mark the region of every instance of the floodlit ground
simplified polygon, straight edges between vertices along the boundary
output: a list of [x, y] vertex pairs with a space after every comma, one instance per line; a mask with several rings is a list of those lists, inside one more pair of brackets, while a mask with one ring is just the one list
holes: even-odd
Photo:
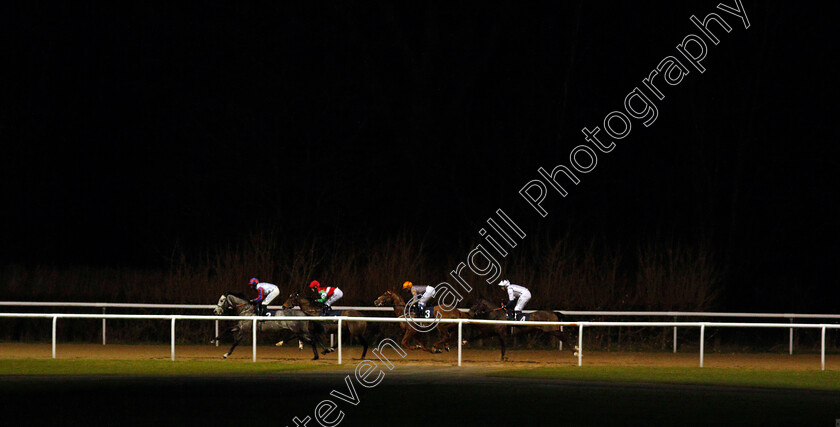
[[[516, 349], [508, 351], [505, 363], [499, 361], [499, 349], [473, 349], [465, 347], [463, 351], [463, 366], [477, 366], [497, 368], [508, 368], [550, 366], [575, 366], [578, 360], [569, 351]], [[789, 355], [784, 353], [705, 353], [704, 367], [729, 368], [804, 370], [820, 370], [820, 354], [810, 353]], [[59, 343], [56, 349], [58, 359], [129, 359], [169, 360], [171, 355], [170, 345], [79, 344]], [[652, 366], [699, 367], [699, 353], [680, 352], [675, 354], [670, 352], [610, 352], [586, 351], [582, 362], [586, 366]], [[279, 347], [263, 345], [257, 347], [257, 360], [265, 362], [332, 364], [337, 363], [337, 355], [333, 353], [323, 356], [316, 362], [310, 361], [312, 354], [309, 348], [299, 351], [295, 342], [290, 346]], [[0, 343], [0, 359], [41, 358], [51, 358], [52, 348], [50, 344]], [[229, 345], [176, 345], [175, 352], [176, 360], [221, 360], [221, 356], [228, 350]], [[395, 362], [408, 365], [449, 366], [457, 364], [457, 351], [435, 355], [415, 350], [409, 351], [406, 358]], [[252, 357], [252, 346], [242, 345], [236, 349], [231, 357], [224, 361], [232, 363], [250, 361]], [[361, 348], [356, 346], [343, 348], [343, 363], [351, 364], [361, 356]], [[840, 354], [827, 354], [826, 359], [826, 369], [834, 370], [840, 369]], [[375, 357], [369, 351], [367, 358]]]
[[[6, 419], [9, 425], [181, 425], [295, 425], [294, 418], [314, 417], [318, 402], [333, 401], [344, 416], [341, 426], [399, 425], [403, 426], [544, 425], [600, 426], [707, 425], [758, 426], [832, 425], [840, 415], [840, 392], [826, 381], [835, 381], [840, 365], [840, 355], [828, 355], [827, 366], [831, 372], [819, 372], [819, 354], [706, 354], [706, 369], [696, 368], [699, 360], [697, 353], [586, 353], [582, 369], [569, 351], [512, 349], [507, 362], [498, 362], [498, 349], [464, 350], [464, 367], [456, 367], [456, 352], [434, 355], [412, 350], [404, 360], [391, 356], [396, 365], [375, 388], [362, 387], [353, 376], [361, 348], [349, 347], [344, 350], [345, 364], [339, 367], [334, 353], [312, 363], [310, 351], [290, 347], [258, 346], [258, 363], [251, 363], [251, 346], [239, 347], [230, 359], [220, 359], [228, 346], [198, 345], [176, 345], [176, 363], [171, 362], [169, 345], [70, 344], [61, 342], [57, 347], [58, 364], [51, 361], [51, 344], [0, 343], [0, 401], [13, 410]], [[776, 382], [763, 377], [779, 377]]]

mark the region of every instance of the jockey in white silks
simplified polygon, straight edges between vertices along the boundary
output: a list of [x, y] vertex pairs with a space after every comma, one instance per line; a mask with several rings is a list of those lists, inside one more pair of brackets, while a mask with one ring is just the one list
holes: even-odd
[[508, 313], [508, 319], [512, 320], [520, 318], [525, 305], [531, 299], [531, 293], [527, 288], [518, 285], [512, 284], [507, 280], [502, 280], [498, 285], [508, 292], [509, 300], [506, 306]]

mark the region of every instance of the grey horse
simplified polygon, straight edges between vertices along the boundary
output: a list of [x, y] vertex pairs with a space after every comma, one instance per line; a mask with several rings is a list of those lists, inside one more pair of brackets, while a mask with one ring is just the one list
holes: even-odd
[[[258, 334], [267, 335], [272, 339], [281, 339], [286, 340], [297, 338], [312, 346], [314, 356], [312, 360], [318, 360], [319, 356], [316, 347], [316, 343], [320, 343], [325, 328], [317, 322], [280, 320], [276, 321], [267, 319], [261, 320]], [[214, 314], [219, 315], [252, 316], [256, 313], [253, 307], [244, 295], [233, 292], [227, 292], [221, 295], [214, 310]], [[252, 320], [240, 320], [237, 324], [227, 329], [212, 339], [210, 343], [215, 343], [222, 337], [229, 334], [234, 334], [234, 343], [228, 352], [224, 354], [223, 358], [229, 357], [242, 339], [250, 334], [252, 325]], [[306, 315], [299, 310], [282, 310], [278, 315], [302, 317]]]

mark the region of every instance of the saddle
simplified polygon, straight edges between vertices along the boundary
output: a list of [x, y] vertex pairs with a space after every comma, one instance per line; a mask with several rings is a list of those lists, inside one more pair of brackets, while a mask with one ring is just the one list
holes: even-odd
[[509, 312], [508, 315], [508, 320], [519, 321], [528, 321], [530, 317], [531, 313], [521, 313], [517, 318], [517, 313], [513, 312]]

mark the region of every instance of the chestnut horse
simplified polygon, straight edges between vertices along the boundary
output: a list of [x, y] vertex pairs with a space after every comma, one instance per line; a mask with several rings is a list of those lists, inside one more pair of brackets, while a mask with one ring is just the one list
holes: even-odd
[[[444, 350], [449, 351], [451, 346], [457, 338], [457, 334], [452, 332], [457, 328], [457, 323], [438, 323], [437, 328], [441, 335], [441, 339], [433, 344], [431, 350], [426, 348], [418, 338], [418, 346], [412, 348], [409, 344], [418, 332], [406, 322], [401, 322], [400, 326], [405, 332], [401, 343], [405, 348], [414, 349], [418, 348], [433, 353], [441, 353], [440, 345], [443, 345]], [[374, 301], [375, 306], [380, 307], [389, 304], [393, 306], [396, 317], [406, 317], [406, 312], [405, 310], [406, 302], [396, 291], [388, 290]], [[452, 319], [459, 318], [468, 318], [467, 314], [455, 309], [450, 311], [436, 310], [440, 318]], [[416, 317], [414, 313], [409, 313], [408, 317]]]

